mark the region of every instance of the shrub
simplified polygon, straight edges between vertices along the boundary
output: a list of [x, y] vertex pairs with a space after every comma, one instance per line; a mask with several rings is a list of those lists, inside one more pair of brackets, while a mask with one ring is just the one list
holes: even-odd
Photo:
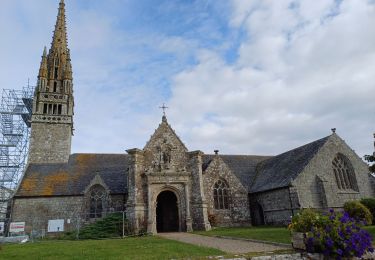
[[[122, 236], [122, 213], [113, 213], [91, 224], [89, 224], [81, 228], [77, 237], [77, 231], [71, 232], [66, 232], [64, 237], [61, 239], [75, 239], [78, 237], [81, 239], [94, 239], [105, 238], [118, 237]], [[125, 226], [127, 227], [127, 222], [125, 222]], [[125, 231], [128, 233], [128, 230]]]
[[297, 215], [293, 216], [291, 222], [288, 226], [288, 229], [295, 232], [301, 232], [305, 233], [310, 231], [312, 227], [317, 226], [322, 226], [327, 221], [327, 217], [323, 216], [312, 209], [302, 209]]
[[361, 203], [369, 209], [372, 215], [373, 222], [375, 219], [375, 198], [364, 198], [360, 200]]
[[365, 223], [365, 225], [371, 225], [372, 223], [372, 217], [371, 213], [368, 208], [366, 208], [363, 204], [358, 201], [349, 201], [344, 204], [344, 209], [349, 215], [349, 216], [358, 220], [366, 222]]
[[360, 229], [360, 222], [353, 218], [351, 218], [347, 212], [335, 214], [333, 210], [331, 210], [327, 221], [324, 226], [314, 226], [307, 235], [307, 251], [313, 253], [323, 253], [325, 257], [340, 259], [343, 257], [360, 257], [368, 251], [373, 252], [371, 235], [367, 231]]

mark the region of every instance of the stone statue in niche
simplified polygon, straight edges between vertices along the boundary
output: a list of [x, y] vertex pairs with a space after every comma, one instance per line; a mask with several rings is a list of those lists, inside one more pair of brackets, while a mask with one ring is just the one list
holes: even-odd
[[159, 170], [166, 169], [170, 169], [171, 163], [171, 154], [172, 150], [170, 146], [170, 145], [167, 144], [167, 140], [164, 140], [162, 144], [158, 146], [157, 147], [157, 151], [158, 157], [157, 155], [157, 160], [155, 163], [155, 167], [156, 165]]

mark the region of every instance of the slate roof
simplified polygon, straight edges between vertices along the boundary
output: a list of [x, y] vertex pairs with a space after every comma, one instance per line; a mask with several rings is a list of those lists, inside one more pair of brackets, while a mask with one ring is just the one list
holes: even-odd
[[98, 174], [113, 194], [123, 193], [127, 191], [127, 171], [129, 163], [129, 156], [125, 154], [74, 154], [70, 156], [68, 163], [64, 164], [30, 164], [26, 170], [24, 176], [16, 193], [15, 197], [32, 196], [49, 196], [78, 195], [83, 194], [86, 188], [95, 177]]
[[[130, 156], [125, 154], [74, 154], [70, 156], [68, 163], [64, 164], [30, 164], [26, 170], [24, 176], [16, 193], [15, 197], [50, 196], [61, 196], [82, 195], [95, 176], [99, 175], [109, 189], [111, 194], [121, 194], [127, 192], [127, 171], [130, 161]], [[240, 155], [219, 155], [221, 159], [225, 162], [231, 171], [236, 175], [243, 185], [251, 193], [253, 193], [285, 187], [302, 172], [305, 167], [318, 151], [326, 142], [330, 136], [326, 137], [276, 156]], [[204, 172], [206, 170], [215, 155], [203, 155], [202, 167]]]
[[[247, 190], [250, 186], [251, 182], [256, 175], [256, 166], [261, 162], [272, 157], [268, 156], [247, 155], [219, 155], [222, 160], [224, 161], [231, 171], [233, 172]], [[215, 155], [203, 155], [203, 171], [205, 171], [209, 165]]]
[[250, 193], [260, 192], [273, 189], [285, 187], [300, 174], [308, 163], [312, 159], [322, 146], [326, 143], [330, 136], [318, 140], [294, 149], [271, 158], [260, 163], [257, 168], [257, 173], [253, 182], [250, 188]]

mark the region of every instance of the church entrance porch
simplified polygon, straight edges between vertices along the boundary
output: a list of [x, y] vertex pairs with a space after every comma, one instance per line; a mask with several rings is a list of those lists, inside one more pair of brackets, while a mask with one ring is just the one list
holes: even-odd
[[177, 198], [174, 192], [170, 191], [163, 191], [158, 195], [157, 200], [156, 216], [157, 228], [157, 232], [179, 232], [179, 220], [178, 203]]

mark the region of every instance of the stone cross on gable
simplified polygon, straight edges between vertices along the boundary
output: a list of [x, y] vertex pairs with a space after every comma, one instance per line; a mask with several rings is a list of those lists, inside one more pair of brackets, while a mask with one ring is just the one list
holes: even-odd
[[166, 109], [170, 108], [166, 106], [164, 102], [163, 105], [160, 107], [159, 108], [163, 110], [163, 115], [166, 116]]

